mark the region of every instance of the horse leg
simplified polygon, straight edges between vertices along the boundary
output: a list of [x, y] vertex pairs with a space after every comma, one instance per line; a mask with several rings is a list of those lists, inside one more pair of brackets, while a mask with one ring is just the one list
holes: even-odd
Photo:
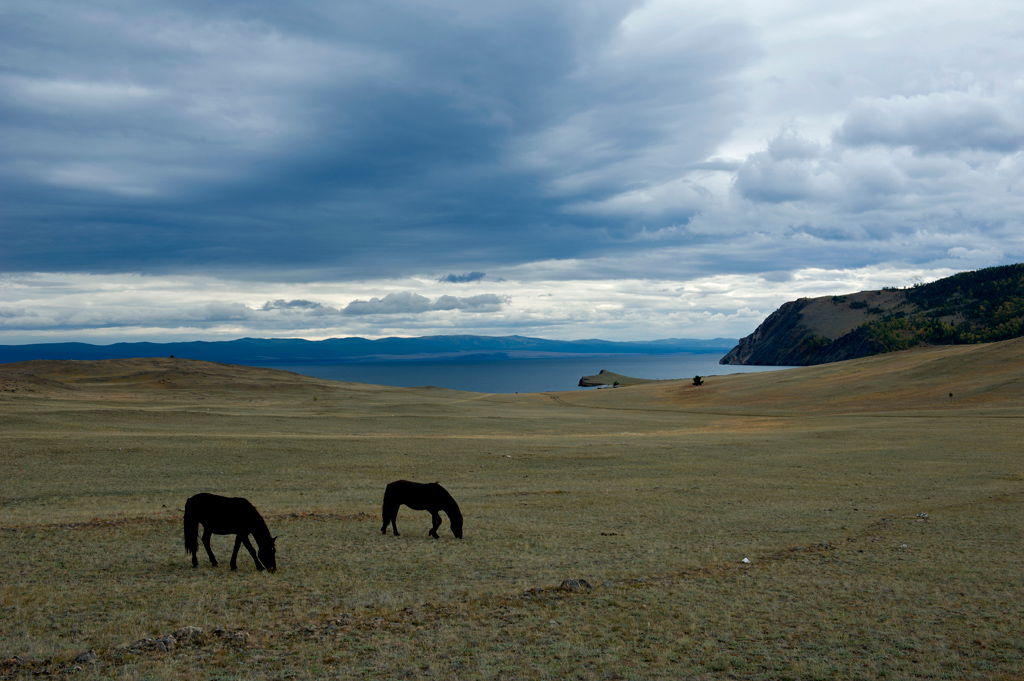
[[[263, 571], [265, 568], [259, 559], [257, 553], [249, 539], [248, 535], [239, 535], [241, 538], [241, 542], [246, 548], [255, 562], [255, 566], [258, 571]], [[237, 551], [237, 544], [236, 546], [236, 553]]]
[[[204, 533], [202, 539], [205, 548], [212, 565], [214, 567], [218, 566], [218, 562], [213, 554], [210, 541], [213, 532], [204, 528]], [[197, 567], [197, 561], [194, 554], [193, 555], [194, 561], [192, 566]]]
[[230, 563], [231, 570], [237, 570], [237, 557], [242, 541], [242, 534], [237, 534], [236, 537]]
[[391, 524], [394, 536], [399, 536], [397, 529], [396, 521], [398, 509], [398, 505], [394, 504], [386, 503], [382, 509], [383, 523], [381, 530], [382, 534], [386, 535], [389, 522]]
[[432, 511], [432, 521], [433, 525], [431, 529], [428, 534], [434, 538], [439, 539], [437, 532], [437, 528], [443, 523], [437, 511]]

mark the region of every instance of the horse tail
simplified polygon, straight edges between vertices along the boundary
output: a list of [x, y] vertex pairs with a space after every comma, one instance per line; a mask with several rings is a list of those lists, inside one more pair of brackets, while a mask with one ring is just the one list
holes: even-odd
[[382, 516], [386, 526], [392, 513], [390, 512], [391, 508], [397, 506], [394, 499], [396, 493], [395, 483], [389, 483], [386, 487], [382, 504]]
[[184, 542], [186, 553], [195, 556], [198, 550], [198, 524], [199, 526], [198, 514], [192, 497], [185, 503], [184, 520]]

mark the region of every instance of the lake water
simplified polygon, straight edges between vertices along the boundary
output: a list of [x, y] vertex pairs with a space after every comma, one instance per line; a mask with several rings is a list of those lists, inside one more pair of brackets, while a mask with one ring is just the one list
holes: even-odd
[[420, 360], [322, 365], [270, 365], [266, 366], [324, 379], [403, 387], [432, 386], [458, 390], [492, 393], [538, 392], [594, 389], [577, 387], [581, 377], [599, 373], [602, 369], [630, 377], [653, 379], [675, 379], [777, 370], [785, 367], [720, 365], [718, 354], [679, 353], [663, 355], [579, 356], [572, 357], [488, 360]]

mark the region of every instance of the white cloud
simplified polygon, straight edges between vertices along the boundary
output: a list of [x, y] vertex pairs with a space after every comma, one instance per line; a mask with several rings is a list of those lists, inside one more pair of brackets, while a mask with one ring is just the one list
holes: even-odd
[[128, 83], [38, 78], [32, 79], [22, 76], [7, 76], [0, 79], [0, 90], [8, 97], [15, 99], [26, 108], [35, 108], [53, 112], [70, 109], [80, 111], [84, 109], [119, 109], [148, 104], [162, 94], [152, 88]]
[[[243, 336], [324, 338], [356, 335], [367, 337], [450, 334], [527, 335], [565, 339], [649, 340], [673, 337], [740, 337], [749, 333], [782, 303], [802, 296], [830, 295], [927, 281], [954, 273], [957, 267], [929, 269], [898, 265], [840, 269], [806, 268], [785, 272], [697, 276], [677, 279], [624, 277], [581, 280], [576, 263], [549, 262], [544, 268], [532, 266], [502, 270], [502, 293], [485, 292], [483, 282], [464, 284], [470, 295], [457, 297], [444, 293], [446, 284], [433, 277], [356, 283], [266, 284], [199, 277], [142, 277], [127, 275], [44, 275], [0, 276], [0, 336], [6, 344], [74, 340], [99, 341], [163, 339], [229, 339]], [[950, 262], [986, 255], [952, 249]], [[359, 290], [392, 290], [381, 296], [359, 296]], [[359, 314], [339, 313], [352, 304]], [[612, 263], [591, 262], [589, 266], [614, 267]], [[348, 300], [345, 306], [330, 302]]]
[[1004, 255], [1001, 249], [997, 248], [981, 249], [975, 249], [964, 247], [952, 247], [947, 252], [949, 257], [961, 262], [965, 265], [972, 269], [983, 268], [1001, 260]]

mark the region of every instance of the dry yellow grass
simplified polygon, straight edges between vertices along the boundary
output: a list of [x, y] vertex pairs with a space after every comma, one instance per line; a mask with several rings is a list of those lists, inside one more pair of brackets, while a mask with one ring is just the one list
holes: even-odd
[[[986, 345], [938, 348], [781, 372], [710, 377], [698, 388], [688, 380], [597, 391], [502, 396], [334, 383], [281, 372], [168, 359], [0, 366], [0, 545], [5, 571], [0, 588], [0, 676], [73, 675], [77, 678], [1016, 678], [1024, 674], [1023, 606], [1024, 494], [1024, 342]], [[257, 573], [243, 552], [237, 573], [203, 564], [193, 571], [183, 551], [180, 509], [199, 490], [249, 497], [279, 537], [277, 574]], [[388, 480], [440, 480], [463, 506], [466, 539], [428, 540], [429, 516], [403, 509], [397, 517], [402, 537], [379, 535], [380, 500]], [[188, 626], [203, 627], [206, 638], [167, 652], [129, 647]], [[556, 588], [566, 578], [587, 578], [594, 592], [563, 592]], [[214, 550], [227, 559], [232, 540], [217, 536]]]
[[[839, 296], [825, 296], [809, 299], [805, 307], [801, 310], [803, 323], [807, 325], [807, 332], [835, 340], [867, 322], [880, 320], [886, 315], [900, 311], [911, 313], [917, 310], [916, 306], [908, 302], [904, 290], [890, 290], [862, 291]], [[851, 303], [866, 303], [866, 307], [850, 308]]]

